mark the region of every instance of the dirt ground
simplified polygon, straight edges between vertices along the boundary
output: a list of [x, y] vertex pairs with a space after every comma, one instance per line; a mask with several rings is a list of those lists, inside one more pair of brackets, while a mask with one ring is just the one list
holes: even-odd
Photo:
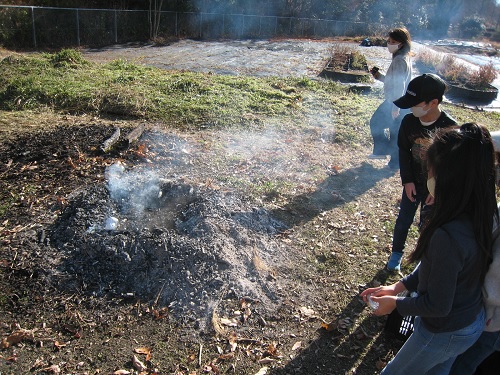
[[[352, 149], [335, 143], [333, 129], [262, 129], [256, 133], [213, 130], [194, 132], [165, 131], [161, 124], [142, 123], [135, 120], [95, 118], [89, 115], [21, 114], [3, 112], [0, 121], [0, 190], [4, 200], [13, 203], [0, 217], [0, 374], [376, 374], [399, 348], [403, 341], [383, 330], [385, 319], [374, 317], [357, 295], [367, 286], [398, 280], [399, 276], [384, 271], [400, 192], [399, 173], [386, 168], [387, 160], [366, 161], [369, 146]], [[105, 153], [106, 142], [120, 127], [122, 140], [114, 150]], [[256, 178], [268, 182], [259, 195], [245, 189]], [[291, 187], [290, 194], [276, 196], [275, 181]], [[138, 131], [142, 132], [137, 142], [122, 141]], [[416, 240], [413, 232], [408, 245]]]
[[[383, 282], [389, 275], [382, 271], [387, 255], [387, 240], [377, 242], [384, 235], [383, 223], [397, 206], [398, 176], [384, 167], [382, 160], [367, 164], [362, 154], [355, 155], [316, 134], [265, 134], [266, 145], [262, 134], [231, 134], [219, 132], [184, 134], [166, 133], [147, 126], [139, 145], [106, 154], [100, 149], [118, 125], [128, 132], [139, 125], [131, 121], [120, 122], [67, 115], [48, 119], [42, 128], [2, 130], [1, 161], [2, 191], [18, 190], [19, 198], [2, 220], [2, 315], [0, 335], [3, 339], [0, 368], [2, 374], [41, 373], [95, 374], [125, 370], [137, 373], [180, 374], [224, 373], [253, 374], [266, 367], [269, 373], [372, 374], [401, 342], [380, 333], [384, 320], [372, 317], [357, 295], [366, 284]], [[282, 174], [301, 183], [296, 194], [279, 203], [264, 195], [262, 201], [246, 201], [240, 189], [220, 183], [222, 176], [242, 175], [249, 178], [266, 170], [271, 180]], [[110, 199], [110, 166], [123, 165], [135, 180], [147, 174], [146, 181], [121, 189], [126, 198]], [[151, 181], [156, 181], [166, 200], [156, 200], [140, 215], [126, 204]], [[374, 242], [370, 249], [348, 247], [360, 235]], [[324, 168], [324, 180], [316, 181], [303, 172], [316, 166]], [[105, 228], [107, 217], [119, 217], [119, 228]], [[230, 153], [246, 155], [236, 163]], [[166, 204], [176, 197], [176, 211]], [[161, 179], [149, 175], [153, 165]], [[346, 216], [343, 206], [350, 205], [352, 212]], [[134, 355], [144, 364], [144, 368], [133, 362]], [[11, 121], [24, 121], [12, 114]]]

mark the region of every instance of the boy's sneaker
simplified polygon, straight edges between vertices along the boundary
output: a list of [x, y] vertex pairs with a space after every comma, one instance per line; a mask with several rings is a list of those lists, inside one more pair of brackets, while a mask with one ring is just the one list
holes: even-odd
[[402, 256], [403, 258], [403, 253], [397, 252], [392, 252], [392, 253], [387, 264], [387, 269], [390, 271], [400, 271]]
[[366, 158], [371, 159], [386, 159], [387, 155], [371, 154]]

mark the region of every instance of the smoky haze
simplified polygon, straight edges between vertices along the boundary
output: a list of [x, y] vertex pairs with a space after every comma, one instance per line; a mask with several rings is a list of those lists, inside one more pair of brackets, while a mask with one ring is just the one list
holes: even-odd
[[[267, 24], [276, 22], [275, 17], [289, 17], [316, 20], [333, 20], [345, 22], [358, 22], [367, 24], [370, 33], [379, 34], [395, 26], [405, 25], [413, 35], [428, 38], [441, 38], [446, 36], [451, 26], [455, 26], [466, 18], [476, 16], [492, 24], [496, 24], [500, 13], [499, 3], [494, 0], [487, 0], [480, 2], [460, 0], [424, 0], [409, 2], [401, 2], [390, 0], [362, 1], [339, 0], [326, 2], [313, 0], [307, 1], [288, 1], [284, 0], [272, 1], [216, 1], [196, 0], [191, 3], [194, 9], [204, 14], [200, 23], [206, 28], [213, 23], [220, 24], [225, 23], [226, 32], [233, 37], [251, 36], [257, 34], [256, 29], [260, 30], [276, 26]], [[302, 24], [290, 28], [314, 28], [314, 25]], [[260, 17], [253, 19], [251, 16], [271, 16], [273, 20]], [[222, 19], [222, 14], [234, 16]], [[334, 24], [324, 26], [334, 28]], [[285, 31], [286, 27], [281, 26]]]

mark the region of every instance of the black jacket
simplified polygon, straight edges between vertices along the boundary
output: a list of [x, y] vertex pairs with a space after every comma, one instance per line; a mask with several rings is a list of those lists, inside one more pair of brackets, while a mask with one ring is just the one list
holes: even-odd
[[427, 179], [427, 172], [424, 168], [425, 152], [425, 148], [428, 140], [438, 128], [443, 128], [452, 126], [457, 124], [455, 120], [442, 110], [440, 117], [431, 125], [427, 126], [423, 126], [418, 118], [411, 113], [406, 115], [402, 120], [398, 135], [399, 158], [401, 179], [403, 185], [410, 182], [414, 183], [419, 193], [427, 193], [426, 183]]

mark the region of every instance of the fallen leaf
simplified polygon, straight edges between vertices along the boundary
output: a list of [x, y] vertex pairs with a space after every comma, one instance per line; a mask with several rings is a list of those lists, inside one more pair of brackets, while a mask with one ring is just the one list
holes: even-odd
[[234, 356], [234, 352], [230, 352], [232, 353], [221, 354], [218, 358], [220, 360], [228, 360], [233, 358]]
[[217, 374], [221, 372], [220, 371], [218, 367], [213, 363], [209, 363], [203, 367], [203, 371], [206, 372], [212, 372]]
[[131, 372], [126, 370], [118, 370], [114, 372], [113, 371], [113, 375], [127, 375], [131, 374]]
[[233, 327], [239, 326], [236, 320], [235, 319], [221, 318], [220, 321], [220, 323], [226, 326]]
[[243, 321], [246, 322], [251, 315], [252, 313], [250, 309], [248, 308], [246, 308], [243, 313]]
[[156, 320], [159, 320], [165, 318], [168, 314], [169, 310], [168, 307], [164, 307], [157, 310], [155, 309], [154, 308], [152, 312]]
[[151, 353], [150, 349], [145, 347], [140, 347], [142, 348], [137, 348], [133, 350], [138, 354], [142, 354], [146, 355], [146, 361], [150, 361], [151, 357]]
[[147, 155], [148, 149], [146, 144], [139, 144], [137, 148], [136, 155], [140, 157], [146, 157]]
[[304, 316], [309, 317], [314, 317], [316, 316], [316, 312], [313, 309], [306, 307], [303, 306], [299, 308], [299, 310]]
[[56, 375], [60, 374], [61, 371], [59, 366], [57, 365], [52, 365], [52, 366], [45, 368], [42, 371], [51, 373]]
[[383, 360], [378, 360], [375, 365], [377, 369], [377, 370], [381, 370], [386, 366], [386, 362], [382, 361]]
[[301, 346], [301, 341], [299, 341], [295, 343], [292, 347], [292, 351], [294, 351], [300, 348]]
[[338, 327], [338, 325], [337, 321], [333, 320], [335, 321], [333, 321], [329, 323], [323, 322], [320, 327], [330, 332], [334, 330]]
[[59, 350], [67, 345], [66, 343], [58, 342], [60, 341], [56, 341], [55, 340], [54, 345], [57, 349], [58, 350]]
[[256, 375], [266, 375], [268, 370], [268, 367], [263, 367], [256, 373], [254, 374]]
[[228, 342], [229, 342], [231, 352], [233, 352], [236, 350], [237, 346], [238, 338], [236, 332], [235, 333], [234, 331], [229, 334]]
[[266, 354], [270, 356], [274, 356], [274, 357], [278, 356], [277, 347], [278, 346], [274, 343], [270, 343], [265, 353]]
[[38, 358], [34, 361], [36, 362], [32, 365], [32, 369], [36, 369], [41, 367], [45, 365], [45, 363], [43, 359], [44, 358]]
[[144, 371], [147, 369], [147, 365], [146, 367], [134, 354], [132, 362], [134, 368], [139, 371]]
[[7, 337], [2, 339], [2, 341], [0, 345], [0, 348], [4, 349], [16, 344], [26, 339], [29, 340], [34, 340], [34, 334], [32, 330], [20, 329], [19, 329]]
[[267, 364], [271, 363], [275, 361], [276, 360], [268, 357], [264, 358], [263, 358], [258, 361], [259, 364]]

